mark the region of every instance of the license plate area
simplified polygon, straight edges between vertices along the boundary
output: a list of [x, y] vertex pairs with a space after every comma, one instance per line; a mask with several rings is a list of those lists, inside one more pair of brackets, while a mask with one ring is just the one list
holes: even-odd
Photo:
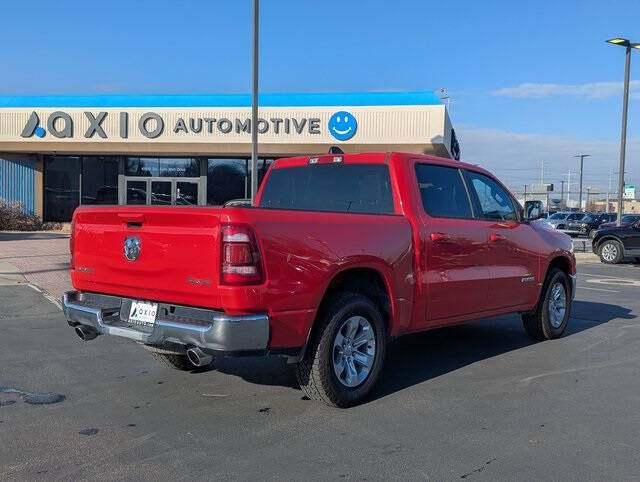
[[158, 304], [144, 301], [132, 300], [131, 303], [128, 320], [128, 324], [143, 327], [153, 327], [157, 318], [158, 308]]

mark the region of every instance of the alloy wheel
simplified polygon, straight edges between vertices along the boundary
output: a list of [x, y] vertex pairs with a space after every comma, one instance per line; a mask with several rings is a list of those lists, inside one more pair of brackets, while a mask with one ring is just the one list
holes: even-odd
[[553, 328], [559, 328], [562, 324], [565, 317], [567, 304], [566, 301], [566, 292], [564, 284], [561, 282], [556, 282], [551, 289], [548, 305], [548, 314], [549, 320]]
[[334, 373], [341, 384], [350, 388], [358, 387], [365, 381], [375, 361], [376, 345], [375, 332], [370, 322], [362, 316], [352, 316], [345, 321], [337, 332], [334, 340], [332, 357]]
[[617, 256], [617, 247], [612, 243], [607, 243], [602, 247], [601, 254], [603, 259], [610, 262], [614, 260]]

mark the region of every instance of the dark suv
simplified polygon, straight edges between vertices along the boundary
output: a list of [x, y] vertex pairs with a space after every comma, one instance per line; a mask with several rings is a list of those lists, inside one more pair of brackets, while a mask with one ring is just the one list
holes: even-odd
[[597, 230], [601, 224], [611, 222], [616, 220], [617, 213], [592, 213], [584, 215], [584, 217], [576, 221], [569, 222], [565, 229], [565, 233], [572, 235], [583, 235], [593, 239]]
[[[640, 220], [640, 215], [638, 214], [623, 214], [621, 220], [621, 224], [625, 225], [628, 224], [632, 224], [639, 220]], [[612, 222], [603, 223], [600, 227], [602, 228], [615, 226], [617, 222], [617, 217], [615, 217]]]
[[622, 261], [623, 257], [635, 257], [637, 261], [640, 257], [640, 220], [636, 220], [635, 222], [618, 226], [605, 226], [597, 230], [592, 242], [592, 248], [594, 253], [600, 256], [601, 262], [609, 264], [616, 264]]

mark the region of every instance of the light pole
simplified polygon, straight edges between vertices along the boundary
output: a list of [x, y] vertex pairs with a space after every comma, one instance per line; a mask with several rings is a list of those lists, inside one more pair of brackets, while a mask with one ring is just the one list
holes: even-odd
[[251, 139], [252, 143], [251, 166], [251, 203], [255, 202], [258, 186], [258, 94], [258, 68], [259, 24], [259, 0], [253, 0], [253, 37], [252, 68], [253, 72], [252, 79], [252, 102], [251, 125]]
[[608, 43], [625, 47], [626, 51], [625, 68], [623, 103], [620, 160], [618, 187], [618, 206], [617, 225], [620, 226], [621, 222], [623, 206], [624, 184], [625, 159], [626, 149], [627, 112], [628, 108], [629, 84], [631, 49], [640, 49], [640, 43], [631, 43], [628, 39], [620, 38], [607, 39]]
[[591, 155], [585, 154], [580, 154], [573, 157], [580, 158], [580, 171], [579, 192], [579, 198], [578, 209], [581, 210], [582, 208], [582, 199], [583, 177], [583, 162], [585, 157], [589, 157]]
[[446, 100], [447, 111], [450, 111], [450, 97], [447, 91], [443, 86], [441, 89], [440, 87], [440, 99], [442, 100]]

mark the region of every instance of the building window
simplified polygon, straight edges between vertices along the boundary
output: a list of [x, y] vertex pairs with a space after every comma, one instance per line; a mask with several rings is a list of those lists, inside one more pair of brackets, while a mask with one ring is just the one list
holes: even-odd
[[51, 222], [67, 222], [71, 220], [73, 212], [79, 204], [81, 163], [80, 158], [76, 156], [45, 156], [45, 220]]
[[81, 204], [118, 204], [118, 165], [119, 159], [116, 157], [92, 156], [86, 156], [82, 158], [82, 175]]
[[248, 167], [248, 159], [209, 159], [207, 169], [207, 204], [212, 205], [221, 205], [233, 199], [243, 199], [247, 197]]
[[[207, 172], [207, 204], [212, 205], [222, 205], [230, 200], [239, 199], [246, 199], [250, 197], [250, 189], [251, 158], [245, 158], [217, 159], [208, 159]], [[260, 186], [269, 167], [274, 159], [264, 159], [260, 158], [258, 161], [258, 186]]]
[[152, 177], [200, 177], [200, 164], [198, 159], [192, 158], [167, 158], [145, 157], [127, 157], [125, 160], [125, 176]]

